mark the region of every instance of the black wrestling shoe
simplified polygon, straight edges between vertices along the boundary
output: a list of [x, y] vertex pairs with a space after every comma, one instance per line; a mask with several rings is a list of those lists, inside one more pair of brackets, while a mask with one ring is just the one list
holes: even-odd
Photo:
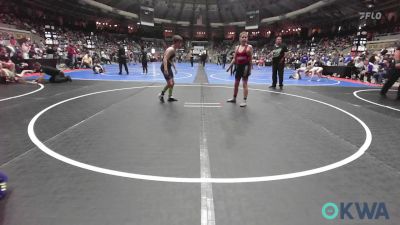
[[159, 97], [158, 95], [160, 102], [164, 103], [165, 102], [164, 99], [164, 95], [160, 94], [159, 93]]
[[227, 102], [230, 103], [236, 103], [236, 99], [234, 98], [230, 99], [228, 99]]
[[276, 86], [272, 85], [267, 88], [273, 89], [276, 89]]
[[179, 100], [175, 98], [171, 96], [170, 96], [167, 101], [170, 102], [178, 101]]

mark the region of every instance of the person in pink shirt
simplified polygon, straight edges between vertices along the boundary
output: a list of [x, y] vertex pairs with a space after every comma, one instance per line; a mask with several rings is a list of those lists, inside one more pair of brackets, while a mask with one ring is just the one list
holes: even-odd
[[68, 64], [69, 62], [69, 67], [72, 68], [73, 68], [76, 62], [77, 51], [75, 47], [71, 42], [67, 48], [67, 57], [69, 61]]

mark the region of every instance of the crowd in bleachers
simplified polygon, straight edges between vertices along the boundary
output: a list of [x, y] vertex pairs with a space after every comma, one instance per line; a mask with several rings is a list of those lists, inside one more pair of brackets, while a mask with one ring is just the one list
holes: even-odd
[[[30, 36], [19, 38], [15, 38], [12, 32], [6, 30], [0, 31], [1, 61], [1, 68], [2, 82], [15, 80], [15, 74], [19, 74], [24, 70], [28, 69], [28, 60], [35, 59], [56, 59], [58, 67], [74, 69], [75, 68], [93, 68], [95, 64], [117, 62], [117, 51], [122, 44], [126, 50], [128, 62], [135, 63], [139, 61], [141, 52], [140, 52], [142, 45], [148, 51], [154, 49], [154, 53], [158, 53], [164, 49], [165, 43], [161, 40], [141, 40], [137, 38], [128, 36], [109, 33], [102, 31], [98, 33], [71, 30], [65, 27], [56, 27], [54, 31], [57, 35], [57, 42], [50, 45], [45, 42], [44, 35], [44, 29], [45, 25], [43, 24], [37, 26], [44, 26], [39, 32], [43, 38], [36, 40], [32, 40]], [[10, 23], [16, 29], [25, 29], [32, 26], [19, 22], [14, 14], [11, 13], [2, 19], [2, 23]], [[154, 59], [149, 60], [158, 60], [161, 54], [153, 54]], [[94, 45], [90, 47], [89, 39]]]

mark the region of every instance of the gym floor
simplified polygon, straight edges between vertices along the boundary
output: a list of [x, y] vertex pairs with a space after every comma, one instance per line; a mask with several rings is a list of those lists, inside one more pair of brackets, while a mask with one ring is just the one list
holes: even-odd
[[[142, 74], [140, 65], [129, 65], [130, 75], [118, 75], [118, 65], [107, 65], [105, 74], [95, 75], [90, 69], [70, 72], [74, 82], [58, 84], [13, 84], [0, 86], [0, 170], [9, 176], [8, 195], [0, 201], [0, 225], [100, 225], [104, 224], [123, 225], [139, 224], [164, 225], [194, 224], [241, 225], [333, 224], [331, 220], [324, 218], [321, 209], [328, 202], [339, 203], [384, 203], [389, 218], [365, 219], [359, 218], [356, 207], [348, 209], [354, 218], [338, 216], [332, 220], [342, 224], [397, 224], [400, 219], [400, 137], [400, 101], [395, 100], [395, 91], [390, 91], [387, 98], [380, 98], [377, 88], [361, 83], [323, 78], [317, 81], [287, 79], [294, 71], [286, 70], [283, 90], [271, 90], [267, 88], [271, 80], [271, 68], [255, 68], [250, 79], [248, 105], [245, 109], [225, 101], [232, 96], [233, 78], [219, 66], [211, 64], [191, 67], [185, 63], [177, 64], [176, 84], [174, 95], [180, 101], [160, 103], [157, 97], [165, 82], [159, 70], [160, 63], [149, 63], [149, 75]], [[240, 89], [238, 101], [243, 97]]]

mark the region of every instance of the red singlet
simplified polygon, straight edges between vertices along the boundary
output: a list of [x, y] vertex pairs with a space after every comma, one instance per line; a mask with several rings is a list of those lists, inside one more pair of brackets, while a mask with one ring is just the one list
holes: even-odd
[[247, 46], [248, 46], [246, 43], [244, 51], [243, 52], [239, 52], [240, 44], [236, 51], [235, 56], [235, 63], [238, 65], [242, 65], [249, 64], [250, 58], [248, 54], [247, 53]]

